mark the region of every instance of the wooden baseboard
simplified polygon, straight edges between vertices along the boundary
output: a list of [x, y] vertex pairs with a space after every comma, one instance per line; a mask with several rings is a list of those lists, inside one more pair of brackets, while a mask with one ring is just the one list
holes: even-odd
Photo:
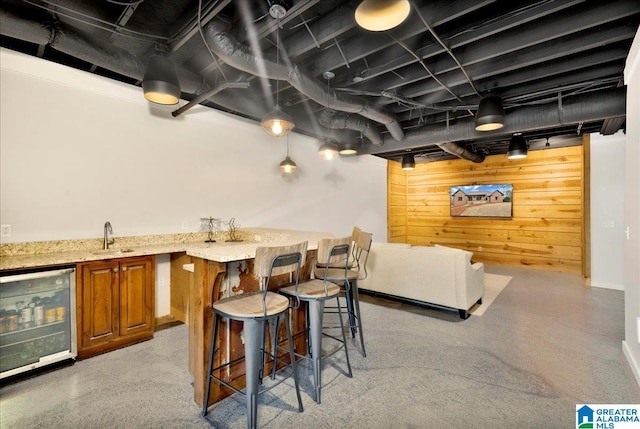
[[156, 317], [155, 330], [156, 331], [169, 328], [177, 325], [182, 324], [182, 322], [171, 315], [163, 315], [165, 316]]

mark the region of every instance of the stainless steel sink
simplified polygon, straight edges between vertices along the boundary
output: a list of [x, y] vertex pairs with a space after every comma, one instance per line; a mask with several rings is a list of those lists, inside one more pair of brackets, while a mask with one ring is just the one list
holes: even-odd
[[134, 250], [129, 248], [124, 248], [120, 249], [106, 249], [94, 251], [90, 252], [95, 255], [117, 255], [129, 253], [134, 252]]

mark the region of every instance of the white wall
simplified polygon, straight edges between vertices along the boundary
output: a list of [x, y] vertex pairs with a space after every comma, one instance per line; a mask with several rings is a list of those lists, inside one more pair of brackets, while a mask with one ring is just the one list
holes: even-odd
[[[318, 141], [296, 133], [290, 136], [290, 154], [299, 167], [293, 177], [281, 175], [278, 167], [286, 152], [286, 139], [270, 137], [256, 123], [199, 106], [175, 119], [170, 114], [176, 107], [156, 108], [143, 98], [141, 89], [0, 48], [0, 223], [12, 225], [12, 236], [0, 238], [2, 243], [94, 238], [102, 237], [104, 221], [110, 220], [115, 237], [199, 231], [202, 217], [234, 218], [240, 226], [256, 226], [330, 232], [338, 236], [350, 234], [354, 225], [373, 233], [374, 241], [386, 241], [386, 160], [365, 156], [322, 161], [317, 154]], [[169, 315], [169, 257], [161, 256], [156, 259], [156, 316]]]
[[591, 223], [591, 286], [622, 290], [624, 286], [624, 206], [625, 198], [624, 179], [625, 147], [626, 135], [621, 131], [611, 136], [604, 136], [600, 134], [591, 134], [590, 139], [590, 173], [591, 205], [590, 209]]
[[290, 154], [299, 167], [294, 177], [284, 177], [277, 167], [286, 154], [286, 139], [270, 137], [255, 123], [200, 106], [177, 118], [170, 117], [170, 109], [155, 109], [143, 98], [141, 89], [3, 49], [0, 53], [1, 75], [0, 136], [0, 221], [12, 225], [12, 237], [2, 238], [2, 243], [100, 237], [105, 220], [112, 222], [115, 236], [144, 235], [200, 230], [200, 217], [234, 218], [242, 226], [258, 226], [333, 232], [337, 235], [349, 235], [354, 224], [373, 232], [375, 241], [386, 241], [386, 161], [372, 155], [323, 161], [316, 154], [318, 141], [296, 133], [290, 136]]
[[626, 189], [624, 215], [625, 227], [629, 229], [625, 236], [625, 339], [623, 343], [623, 349], [638, 382], [640, 385], [640, 171], [640, 99], [638, 95], [640, 91], [640, 31], [637, 31], [625, 67], [625, 83], [627, 87], [627, 116], [626, 120], [627, 136], [625, 147], [625, 185]]

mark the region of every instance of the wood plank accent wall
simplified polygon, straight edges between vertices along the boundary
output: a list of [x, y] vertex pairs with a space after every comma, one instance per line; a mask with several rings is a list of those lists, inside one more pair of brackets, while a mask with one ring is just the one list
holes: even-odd
[[[582, 145], [562, 148], [531, 151], [525, 160], [508, 160], [505, 155], [489, 156], [482, 164], [475, 164], [465, 160], [418, 163], [413, 171], [402, 171], [400, 163], [388, 161], [388, 242], [407, 242], [414, 245], [431, 245], [438, 244], [465, 249], [474, 252], [473, 260], [485, 262], [583, 274], [584, 212], [584, 166]], [[449, 192], [451, 185], [502, 184], [513, 184], [513, 218], [507, 219], [450, 217], [450, 203]]]

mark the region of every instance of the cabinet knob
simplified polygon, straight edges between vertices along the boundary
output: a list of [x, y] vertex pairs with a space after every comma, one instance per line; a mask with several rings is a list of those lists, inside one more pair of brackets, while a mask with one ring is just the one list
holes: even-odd
[[118, 268], [116, 267], [117, 268], [113, 268], [113, 272], [116, 273], [118, 272]]
[[127, 271], [127, 267], [123, 267], [122, 270], [123, 271]]

